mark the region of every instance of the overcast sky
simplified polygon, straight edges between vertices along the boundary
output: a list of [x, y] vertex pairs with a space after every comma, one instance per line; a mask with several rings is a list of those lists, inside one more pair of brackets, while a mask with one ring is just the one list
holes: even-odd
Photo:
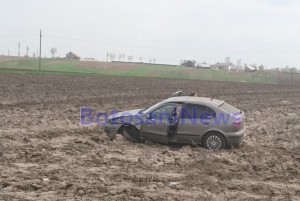
[[94, 58], [104, 60], [107, 52], [122, 53], [126, 55], [133, 55], [135, 59], [142, 57], [145, 62], [154, 57], [158, 63], [164, 63], [179, 64], [180, 59], [193, 59], [199, 62], [204, 61], [208, 63], [223, 62], [228, 55], [235, 64], [238, 58], [244, 63], [264, 64], [268, 67], [300, 66], [300, 1], [294, 0], [146, 0], [28, 0], [1, 0], [0, 22], [1, 26], [0, 37], [0, 54], [6, 54], [10, 48], [10, 55], [17, 55], [17, 43], [21, 43], [23, 56], [27, 45], [29, 46], [30, 54], [37, 51], [39, 40], [39, 28], [43, 30], [43, 40], [42, 55], [50, 56], [50, 48], [55, 46], [58, 50], [58, 55], [62, 57], [70, 50], [84, 57]]

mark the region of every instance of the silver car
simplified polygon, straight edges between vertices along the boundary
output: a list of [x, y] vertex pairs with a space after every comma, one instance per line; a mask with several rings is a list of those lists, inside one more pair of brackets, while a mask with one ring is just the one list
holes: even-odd
[[245, 120], [244, 113], [240, 110], [223, 101], [211, 98], [187, 96], [180, 96], [181, 92], [146, 109], [137, 109], [113, 114], [109, 116], [104, 128], [106, 134], [111, 140], [115, 139], [117, 134], [120, 134], [132, 142], [141, 142], [148, 140], [166, 144], [175, 143], [201, 145], [208, 149], [222, 149], [234, 145], [240, 144], [244, 138], [246, 129], [244, 124]]

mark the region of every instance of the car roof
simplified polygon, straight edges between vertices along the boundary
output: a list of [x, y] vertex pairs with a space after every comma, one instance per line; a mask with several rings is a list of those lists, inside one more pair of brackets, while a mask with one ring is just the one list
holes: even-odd
[[204, 97], [186, 96], [179, 96], [175, 97], [172, 97], [165, 100], [167, 102], [183, 102], [193, 104], [201, 104], [208, 105], [219, 106], [224, 103], [224, 101], [216, 99]]

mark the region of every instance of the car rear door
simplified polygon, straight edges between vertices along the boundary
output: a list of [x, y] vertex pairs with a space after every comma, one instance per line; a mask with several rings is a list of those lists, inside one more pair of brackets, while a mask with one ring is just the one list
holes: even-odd
[[177, 140], [178, 142], [189, 143], [195, 143], [197, 144], [201, 142], [202, 136], [212, 128], [213, 124], [213, 118], [215, 114], [214, 110], [204, 105], [192, 104], [187, 104], [187, 103], [182, 106], [177, 131]]

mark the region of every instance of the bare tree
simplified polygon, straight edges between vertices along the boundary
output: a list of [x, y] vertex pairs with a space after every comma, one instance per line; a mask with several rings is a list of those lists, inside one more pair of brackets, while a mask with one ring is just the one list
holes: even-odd
[[115, 57], [115, 53], [110, 53], [109, 57], [110, 55], [110, 60], [113, 61], [114, 61]]
[[149, 59], [149, 63], [152, 63], [152, 59]]
[[289, 67], [289, 72], [294, 73], [298, 72], [297, 71], [297, 68], [295, 67], [291, 67], [290, 69]]
[[242, 62], [241, 59], [238, 59], [237, 62], [237, 69], [240, 70], [241, 70], [242, 66]]
[[279, 69], [281, 68], [277, 67], [273, 69], [275, 70], [273, 71], [279, 72], [281, 70]]
[[132, 62], [133, 58], [133, 57], [134, 56], [130, 55], [127, 57], [129, 62]]
[[142, 63], [143, 58], [141, 57], [139, 57], [139, 61]]
[[153, 58], [153, 62], [155, 65], [156, 62], [156, 58]]
[[29, 47], [27, 44], [26, 53], [26, 57], [28, 57]]
[[53, 47], [52, 49], [51, 47], [51, 51], [52, 57], [53, 59], [56, 53], [57, 53], [57, 49]]
[[122, 54], [119, 54], [119, 60], [120, 62], [122, 58]]
[[230, 62], [230, 57], [226, 57], [225, 60], [225, 61], [228, 65]]
[[122, 54], [123, 60], [124, 62], [125, 60], [125, 54], [124, 53]]
[[263, 71], [265, 69], [264, 65], [261, 65], [258, 67], [260, 71]]
[[288, 65], [284, 67], [286, 68], [283, 69], [284, 72], [289, 72], [290, 67]]

